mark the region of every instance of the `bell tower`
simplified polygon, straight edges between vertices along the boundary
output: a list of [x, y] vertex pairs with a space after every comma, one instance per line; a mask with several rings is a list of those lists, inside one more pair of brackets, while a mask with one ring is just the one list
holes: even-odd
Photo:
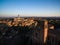
[[48, 34], [48, 21], [46, 20], [44, 20], [44, 44], [46, 44], [46, 42]]

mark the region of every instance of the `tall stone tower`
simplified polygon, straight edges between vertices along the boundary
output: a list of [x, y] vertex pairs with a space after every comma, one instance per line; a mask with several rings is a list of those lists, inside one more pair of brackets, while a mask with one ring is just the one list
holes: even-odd
[[48, 21], [46, 20], [44, 20], [44, 44], [45, 44], [47, 39], [48, 33]]

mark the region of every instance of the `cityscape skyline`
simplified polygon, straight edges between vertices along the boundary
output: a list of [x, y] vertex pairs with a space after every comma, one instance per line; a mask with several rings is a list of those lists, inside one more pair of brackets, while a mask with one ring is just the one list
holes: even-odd
[[21, 16], [36, 16], [49, 17], [56, 17], [54, 16], [59, 17], [60, 17], [60, 1], [58, 0], [0, 0], [0, 16], [3, 16], [1, 17], [6, 16], [17, 16], [19, 14]]

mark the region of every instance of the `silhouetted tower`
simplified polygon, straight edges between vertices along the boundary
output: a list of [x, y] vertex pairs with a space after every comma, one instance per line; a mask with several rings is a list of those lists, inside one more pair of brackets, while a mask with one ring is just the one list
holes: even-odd
[[18, 13], [18, 17], [21, 17], [19, 15]]

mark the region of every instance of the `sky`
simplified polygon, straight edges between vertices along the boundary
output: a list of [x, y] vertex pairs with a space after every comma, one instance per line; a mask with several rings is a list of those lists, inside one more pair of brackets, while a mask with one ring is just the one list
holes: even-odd
[[9, 16], [17, 16], [19, 14], [21, 16], [36, 16], [40, 17], [38, 16], [47, 17], [60, 17], [60, 0], [0, 0], [0, 18], [2, 15], [2, 17], [6, 16], [4, 17]]

